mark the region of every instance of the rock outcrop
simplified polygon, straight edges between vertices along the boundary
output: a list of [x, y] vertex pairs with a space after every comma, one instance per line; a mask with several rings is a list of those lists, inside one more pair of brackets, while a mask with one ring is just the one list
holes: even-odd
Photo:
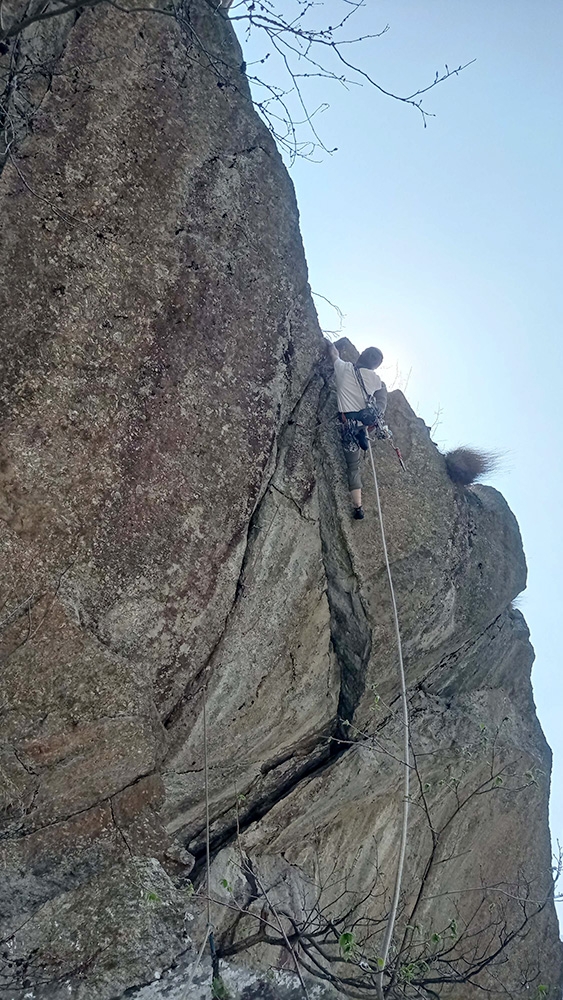
[[[28, 28], [17, 57], [43, 58], [41, 80], [26, 83], [38, 109], [0, 174], [2, 234], [2, 357], [0, 490], [2, 691], [1, 992], [2, 1000], [182, 997], [191, 975], [190, 997], [209, 996], [209, 961], [195, 958], [206, 934], [206, 840], [209, 832], [212, 915], [225, 983], [246, 999], [297, 996], [301, 988], [287, 949], [252, 937], [276, 937], [281, 911], [301, 927], [315, 912], [348, 933], [343, 901], [377, 943], [396, 860], [401, 800], [397, 671], [393, 626], [372, 490], [366, 486], [367, 521], [350, 522], [332, 385], [308, 285], [293, 189], [272, 139], [253, 110], [237, 44], [225, 14], [194, 0], [175, 16], [98, 7]], [[510, 603], [525, 585], [525, 564], [516, 520], [495, 489], [454, 487], [425, 427], [400, 393], [392, 393], [388, 418], [408, 467], [404, 474], [387, 443], [377, 443], [376, 457], [402, 628], [418, 771], [397, 940], [420, 933], [469, 940], [476, 963], [506, 937], [499, 957], [453, 994], [465, 1000], [498, 982], [511, 996], [530, 995], [542, 984], [557, 996], [563, 961], [549, 888], [551, 859], [547, 815], [550, 755], [536, 718], [530, 684], [532, 653], [524, 620]], [[304, 974], [331, 968], [305, 955]], [[206, 824], [204, 702], [210, 823]], [[323, 996], [341, 995], [325, 977]]]

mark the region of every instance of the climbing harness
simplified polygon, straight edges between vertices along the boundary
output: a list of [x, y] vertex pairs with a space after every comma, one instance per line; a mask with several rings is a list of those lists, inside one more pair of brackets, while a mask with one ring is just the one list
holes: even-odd
[[344, 450], [353, 453], [361, 449], [366, 450], [361, 441], [367, 439], [367, 437], [364, 425], [358, 420], [348, 417], [343, 413], [341, 413], [341, 436], [342, 446]]
[[[367, 391], [363, 378], [359, 369], [354, 366], [354, 371], [359, 385], [364, 397], [366, 407], [357, 413], [358, 420], [354, 423], [362, 424], [368, 427], [368, 431], [373, 429], [377, 438], [382, 440], [386, 439], [389, 440], [396, 453], [401, 466], [406, 473], [407, 470], [403, 458], [399, 449], [394, 442], [391, 430], [384, 422], [377, 406], [374, 401], [374, 393], [370, 395]], [[345, 448], [345, 450], [357, 450], [353, 448]], [[362, 447], [361, 440], [359, 446]], [[346, 419], [343, 414], [344, 422]], [[363, 450], [367, 450], [366, 446]]]
[[[368, 451], [369, 431], [375, 434], [376, 439], [389, 440], [397, 456], [403, 471], [408, 472], [399, 448], [395, 445], [392, 434], [389, 428], [383, 421], [377, 410], [374, 422], [367, 428], [361, 420], [346, 416], [344, 412], [340, 414], [341, 424], [341, 434], [342, 446], [345, 451], [353, 452], [361, 450]], [[360, 411], [358, 415], [366, 411]]]

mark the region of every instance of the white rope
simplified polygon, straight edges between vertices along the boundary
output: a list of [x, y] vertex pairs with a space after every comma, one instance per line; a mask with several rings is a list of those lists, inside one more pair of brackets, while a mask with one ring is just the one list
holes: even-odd
[[410, 726], [404, 666], [398, 613], [388, 554], [378, 483], [372, 448], [368, 437], [368, 442], [377, 503], [383, 550], [391, 597], [398, 652], [398, 660], [404, 733], [404, 773], [404, 789], [400, 849], [392, 901], [381, 956], [381, 967], [377, 977], [377, 990], [378, 1000], [383, 1000], [383, 977], [395, 925], [403, 875], [406, 850], [409, 809], [410, 765]]
[[189, 975], [186, 987], [186, 991], [182, 993], [181, 1000], [188, 1000], [192, 982], [201, 962], [205, 947], [213, 929], [211, 921], [210, 874], [210, 817], [209, 794], [208, 767], [207, 711], [207, 681], [203, 690], [203, 733], [204, 755], [204, 777], [205, 799], [206, 829], [206, 886], [207, 908], [207, 923], [206, 932], [196, 960]]
[[[398, 613], [388, 553], [377, 477], [371, 444], [368, 439], [370, 457], [375, 489], [384, 557], [390, 590], [397, 644], [401, 698], [404, 728], [404, 789], [402, 823], [399, 855], [392, 902], [381, 956], [382, 964], [377, 979], [377, 993], [379, 1000], [384, 1000], [383, 987], [383, 977], [395, 924], [401, 888], [406, 850], [409, 807], [410, 763], [410, 727], [404, 666]], [[206, 944], [212, 931], [211, 917], [210, 876], [210, 818], [208, 762], [207, 717], [207, 685], [205, 685], [203, 695], [204, 782], [205, 790], [206, 842], [207, 926], [205, 936], [187, 984], [189, 991], [196, 971], [200, 964]], [[306, 988], [303, 982], [295, 955], [293, 955], [297, 970], [306, 997]], [[290, 945], [289, 950], [293, 953]]]
[[196, 960], [191, 970], [186, 986], [186, 990], [181, 995], [180, 1000], [189, 1000], [191, 987], [196, 973], [200, 965], [204, 950], [208, 940], [211, 931], [211, 927], [208, 923], [205, 936], [201, 946]]
[[211, 903], [210, 894], [211, 890], [210, 877], [210, 817], [209, 794], [208, 763], [207, 715], [207, 682], [203, 691], [203, 729], [204, 751], [204, 776], [205, 798], [206, 830], [206, 866], [207, 910], [207, 918], [208, 928], [211, 928]]

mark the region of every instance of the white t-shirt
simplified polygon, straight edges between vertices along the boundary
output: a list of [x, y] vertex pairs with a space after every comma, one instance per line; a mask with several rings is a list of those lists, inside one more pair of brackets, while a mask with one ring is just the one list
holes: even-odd
[[[339, 358], [334, 361], [336, 388], [339, 412], [355, 412], [363, 409], [366, 405], [365, 397], [356, 377], [353, 364]], [[360, 372], [369, 395], [382, 388], [382, 382], [376, 372], [370, 369], [361, 368]]]

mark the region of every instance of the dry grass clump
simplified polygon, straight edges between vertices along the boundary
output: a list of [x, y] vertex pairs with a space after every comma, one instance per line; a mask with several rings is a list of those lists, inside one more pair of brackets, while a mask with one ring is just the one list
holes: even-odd
[[448, 452], [445, 456], [446, 467], [451, 480], [456, 483], [464, 485], [469, 485], [491, 474], [498, 466], [499, 459], [497, 455], [469, 447], [460, 447]]

